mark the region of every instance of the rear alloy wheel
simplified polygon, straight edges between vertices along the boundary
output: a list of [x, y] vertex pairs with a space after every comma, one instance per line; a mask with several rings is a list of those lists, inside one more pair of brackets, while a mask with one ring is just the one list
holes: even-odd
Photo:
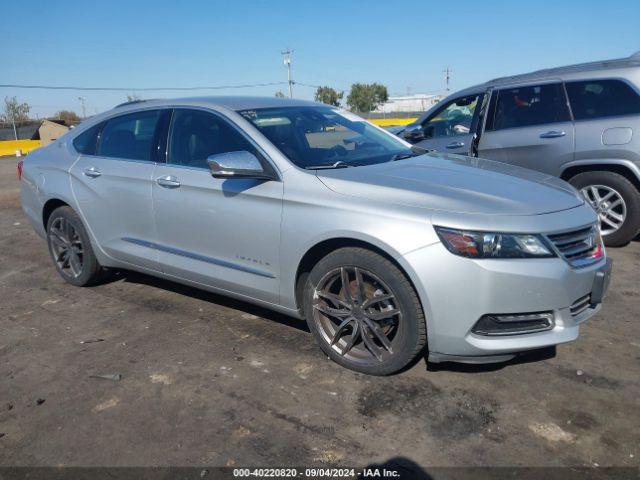
[[425, 323], [419, 302], [413, 288], [404, 275], [397, 267], [386, 259], [368, 250], [357, 248], [344, 248], [331, 253], [317, 264], [310, 274], [305, 291], [305, 310], [308, 324], [323, 350], [336, 362], [348, 368], [368, 374], [381, 375], [393, 373], [403, 368], [413, 360], [423, 348], [426, 342]]
[[77, 214], [68, 206], [57, 208], [51, 215], [47, 223], [47, 238], [50, 254], [58, 271], [64, 280], [76, 286], [85, 286], [94, 283], [100, 278], [101, 268], [94, 254], [87, 234]]
[[630, 242], [637, 234], [640, 227], [640, 193], [628, 179], [617, 173], [605, 171], [595, 171], [578, 174], [568, 181], [578, 189], [597, 213], [603, 238], [605, 245], [615, 247], [623, 246]]
[[602, 185], [590, 185], [581, 189], [581, 193], [589, 202], [599, 216], [601, 235], [606, 236], [615, 232], [621, 228], [625, 221], [627, 216], [627, 211], [626, 204], [620, 193], [608, 186]]

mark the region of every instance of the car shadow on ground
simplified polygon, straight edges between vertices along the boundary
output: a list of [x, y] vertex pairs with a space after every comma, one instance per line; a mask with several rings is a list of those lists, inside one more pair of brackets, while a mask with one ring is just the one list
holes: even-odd
[[[119, 282], [131, 283], [145, 285], [236, 310], [290, 327], [306, 333], [311, 333], [305, 321], [298, 319], [240, 300], [210, 292], [169, 280], [137, 272], [124, 270], [110, 271], [108, 276], [99, 284]], [[555, 358], [556, 352], [555, 346], [522, 353], [508, 361], [499, 363], [479, 364], [470, 364], [449, 362], [435, 363], [427, 361], [428, 352], [417, 358], [397, 373], [401, 373], [411, 369], [422, 361], [427, 372], [448, 372], [471, 373], [491, 372], [501, 370], [508, 367], [526, 363], [531, 363]]]
[[430, 372], [449, 372], [468, 373], [491, 372], [501, 370], [508, 367], [522, 364], [538, 362], [551, 359], [556, 356], [556, 346], [549, 347], [523, 352], [519, 354], [509, 361], [497, 363], [479, 364], [460, 363], [448, 362], [436, 363], [428, 362], [425, 355], [424, 359], [426, 366], [426, 370]]
[[165, 279], [137, 272], [122, 270], [109, 272], [108, 276], [101, 284], [113, 283], [119, 281], [145, 285], [161, 289], [192, 298], [236, 310], [263, 318], [305, 332], [310, 333], [305, 321], [298, 319], [246, 302], [185, 285]]

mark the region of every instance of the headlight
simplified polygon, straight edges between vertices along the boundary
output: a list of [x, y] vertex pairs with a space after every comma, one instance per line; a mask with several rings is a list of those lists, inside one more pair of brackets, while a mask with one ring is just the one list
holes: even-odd
[[547, 258], [556, 256], [541, 236], [529, 234], [515, 234], [469, 231], [459, 230], [435, 226], [435, 229], [446, 248], [454, 254], [471, 258]]

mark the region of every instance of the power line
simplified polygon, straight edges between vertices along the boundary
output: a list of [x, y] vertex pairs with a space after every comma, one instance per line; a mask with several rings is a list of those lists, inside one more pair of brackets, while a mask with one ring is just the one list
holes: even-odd
[[55, 90], [88, 91], [124, 91], [128, 92], [133, 91], [185, 91], [208, 90], [237, 89], [282, 85], [290, 82], [281, 81], [279, 82], [271, 82], [251, 84], [228, 85], [208, 86], [186, 87], [149, 87], [145, 88], [121, 87], [92, 87], [70, 86], [38, 85], [10, 84], [0, 84], [0, 88], [36, 89]]
[[[297, 85], [299, 85], [312, 88], [319, 88], [323, 87], [320, 85], [316, 85], [299, 82], [295, 81], [297, 82], [293, 82]], [[344, 93], [349, 89], [343, 89], [337, 88], [338, 93]]]

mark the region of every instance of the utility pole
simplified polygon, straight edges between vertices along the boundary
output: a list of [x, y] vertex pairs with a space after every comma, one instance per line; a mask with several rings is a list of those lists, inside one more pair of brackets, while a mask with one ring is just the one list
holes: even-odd
[[81, 103], [82, 113], [82, 118], [85, 119], [86, 117], [86, 113], [85, 98], [83, 97], [78, 97], [78, 99]]
[[446, 87], [446, 91], [449, 91], [449, 84], [451, 76], [451, 71], [448, 66], [443, 72], [445, 75]]
[[293, 50], [288, 49], [285, 51], [280, 52], [283, 56], [283, 61], [288, 70], [288, 79], [289, 97], [292, 98], [292, 86], [294, 82], [293, 81], [291, 77], [291, 61], [292, 63], [291, 57]]

